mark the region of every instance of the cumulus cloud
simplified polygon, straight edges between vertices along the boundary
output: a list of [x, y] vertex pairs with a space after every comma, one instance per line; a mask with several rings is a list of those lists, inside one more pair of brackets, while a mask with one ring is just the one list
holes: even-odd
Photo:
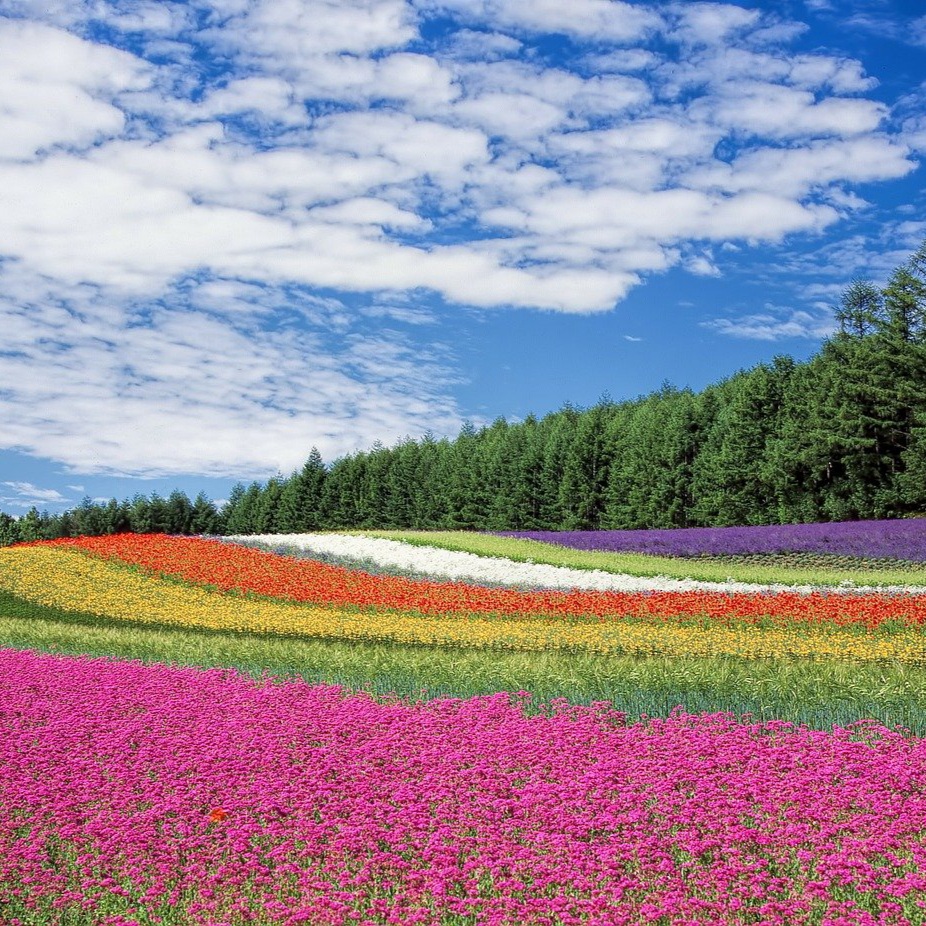
[[[414, 350], [397, 332], [369, 332], [352, 325], [332, 335], [323, 314], [309, 322], [278, 292], [265, 292], [256, 312], [240, 311], [235, 296], [254, 306], [256, 293], [227, 280], [188, 285], [182, 299], [149, 305], [103, 300], [90, 291], [47, 291], [39, 305], [20, 306], [13, 297], [0, 302], [6, 345], [0, 357], [0, 380], [9, 385], [0, 394], [0, 413], [11, 425], [3, 430], [7, 446], [62, 461], [74, 472], [160, 476], [194, 472], [201, 475], [234, 476], [292, 470], [303, 461], [314, 443], [328, 460], [369, 443], [370, 433], [389, 441], [430, 428], [443, 433], [455, 432], [462, 421], [442, 386], [455, 378], [446, 349]], [[274, 311], [276, 330], [267, 330], [260, 322], [264, 311]], [[6, 291], [31, 283], [11, 274]]]
[[54, 489], [45, 489], [25, 481], [6, 481], [0, 483], [0, 504], [6, 508], [25, 511], [33, 507], [41, 508], [45, 506], [68, 502], [67, 498]]
[[731, 318], [713, 319], [700, 324], [725, 336], [743, 339], [773, 342], [792, 339], [812, 339], [817, 340], [832, 334], [836, 326], [831, 312], [824, 309], [815, 313], [802, 310], [784, 309], [768, 306], [768, 311]]
[[701, 2], [692, 4], [679, 4], [674, 8], [677, 18], [673, 31], [676, 36], [688, 42], [711, 45], [721, 42], [733, 33], [740, 32], [757, 23], [761, 16], [760, 12], [729, 4], [710, 2]]
[[909, 31], [909, 38], [914, 44], [926, 47], [926, 15], [918, 18], [911, 23]]
[[[677, 265], [695, 276], [719, 276], [732, 249], [819, 233], [862, 205], [851, 186], [903, 177], [922, 146], [922, 106], [914, 105], [898, 130], [885, 104], [866, 96], [875, 84], [858, 61], [839, 54], [796, 52], [791, 46], [802, 27], [751, 8], [704, 1], [661, 5], [598, 0], [224, 0], [43, 3], [12, 0], [0, 18], [0, 276], [0, 322], [10, 346], [0, 355], [0, 413], [11, 422], [0, 441], [86, 472], [181, 473], [265, 472], [295, 465], [315, 442], [328, 458], [391, 435], [455, 429], [461, 417], [450, 395], [455, 363], [440, 338], [440, 315], [461, 306], [605, 313], [650, 275]], [[772, 314], [714, 324], [721, 334], [769, 338], [811, 336], [819, 318]], [[566, 38], [555, 65], [546, 59], [541, 40]]]
[[88, 43], [62, 30], [31, 22], [0, 19], [0, 158], [28, 159], [39, 151], [58, 146], [85, 148], [100, 140], [118, 135], [125, 127], [125, 115], [113, 99], [122, 90], [143, 88], [148, 85], [147, 66], [134, 56], [110, 47]]
[[573, 0], [567, 5], [555, 0], [416, 0], [416, 5], [420, 10], [451, 13], [469, 22], [485, 22], [501, 29], [517, 32], [562, 34], [600, 41], [628, 42], [643, 37], [659, 28], [663, 22], [658, 13], [642, 5], [625, 3], [620, 0]]

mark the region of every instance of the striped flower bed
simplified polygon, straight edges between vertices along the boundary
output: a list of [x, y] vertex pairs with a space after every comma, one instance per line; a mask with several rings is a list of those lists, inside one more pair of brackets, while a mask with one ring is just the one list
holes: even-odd
[[[820, 586], [779, 583], [755, 583], [735, 581], [703, 581], [662, 576], [638, 576], [592, 569], [578, 569], [533, 562], [518, 562], [502, 556], [485, 556], [464, 551], [417, 545], [387, 538], [329, 533], [277, 535], [247, 535], [228, 537], [233, 542], [290, 556], [330, 556], [366, 567], [390, 567], [414, 574], [471, 584], [607, 591], [704, 591], [750, 593], [791, 591], [804, 594], [822, 590]], [[827, 590], [841, 593], [878, 591], [888, 593], [926, 593], [926, 586], [866, 586], [847, 583]]]
[[13, 547], [0, 552], [6, 575], [20, 577], [8, 589], [27, 597], [44, 595], [44, 603], [64, 604], [51, 598], [45, 573], [58, 556], [61, 563], [81, 564], [81, 556], [138, 566], [152, 574], [170, 576], [227, 592], [249, 593], [316, 605], [381, 609], [428, 615], [498, 615], [506, 617], [591, 617], [671, 620], [708, 619], [713, 622], [771, 623], [788, 628], [797, 625], [819, 625], [827, 630], [862, 627], [874, 629], [886, 623], [917, 627], [926, 623], [926, 594], [833, 594], [833, 590], [800, 592], [661, 591], [639, 592], [552, 591], [538, 592], [486, 588], [465, 584], [378, 576], [308, 560], [301, 560], [207, 540], [159, 535], [118, 535], [110, 537], [68, 539]]
[[[779, 580], [805, 573], [771, 570], [772, 583], [687, 582], [649, 572], [650, 562], [479, 535], [453, 534], [422, 545], [423, 537], [391, 539], [335, 535], [218, 540], [154, 535], [79, 538], [0, 549], [0, 923], [16, 926], [240, 926], [247, 924], [578, 926], [589, 924], [888, 926], [925, 923], [926, 742], [894, 722], [926, 734], [926, 595], [916, 586], [863, 588]], [[473, 553], [495, 543], [523, 559]], [[91, 658], [81, 653], [144, 658], [146, 662]]]
[[[789, 655], [816, 658], [854, 658], [860, 660], [892, 660], [918, 664], [926, 662], [926, 638], [915, 623], [880, 633], [877, 624], [887, 614], [909, 614], [919, 621], [919, 611], [847, 612], [854, 598], [820, 598], [816, 605], [832, 608], [832, 622], [810, 609], [815, 602], [806, 596], [794, 596], [794, 605], [806, 608], [802, 618], [791, 621], [777, 595], [763, 598], [676, 598], [693, 593], [598, 601], [583, 593], [584, 613], [598, 620], [573, 616], [568, 595], [538, 601], [528, 593], [483, 593], [494, 606], [498, 594], [509, 607], [507, 613], [477, 610], [469, 593], [461, 601], [451, 587], [443, 600], [441, 586], [426, 587], [415, 601], [429, 607], [429, 611], [406, 611], [408, 598], [385, 599], [386, 609], [352, 610], [345, 594], [334, 607], [229, 594], [197, 584], [182, 583], [86, 552], [78, 543], [10, 547], [0, 553], [0, 587], [21, 599], [116, 621], [170, 627], [343, 639], [376, 640], [429, 645], [545, 651], [570, 650], [602, 654], [727, 655], [748, 658]], [[148, 539], [161, 567], [172, 566], [168, 576], [205, 582], [234, 590], [286, 597], [301, 588], [297, 580], [312, 565], [206, 541], [145, 537], [131, 539], [139, 561], [150, 563], [144, 553]], [[183, 570], [183, 554], [198, 543], [200, 556], [210, 556], [217, 569]], [[896, 609], [925, 606], [912, 597], [897, 600]], [[779, 613], [766, 627], [760, 621], [777, 602]], [[254, 565], [254, 571], [243, 570], [232, 583], [233, 564]], [[181, 554], [179, 559], [166, 559], [173, 550]], [[688, 605], [688, 615], [673, 609]], [[536, 611], [518, 609], [536, 604]]]

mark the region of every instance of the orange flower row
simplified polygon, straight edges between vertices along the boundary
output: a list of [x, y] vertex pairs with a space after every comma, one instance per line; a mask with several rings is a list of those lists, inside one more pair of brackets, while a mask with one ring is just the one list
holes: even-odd
[[304, 559], [296, 559], [213, 540], [152, 534], [124, 534], [102, 537], [81, 537], [39, 542], [74, 547], [91, 554], [136, 565], [146, 570], [227, 591], [251, 593], [319, 605], [374, 607], [434, 614], [463, 613], [494, 613], [508, 616], [541, 614], [567, 616], [699, 618], [753, 622], [769, 618], [776, 623], [851, 625], [873, 628], [889, 621], [918, 626], [926, 623], [926, 595], [852, 595], [829, 593], [729, 593], [698, 590], [680, 592], [526, 591], [486, 588], [453, 582], [439, 582], [379, 576]]

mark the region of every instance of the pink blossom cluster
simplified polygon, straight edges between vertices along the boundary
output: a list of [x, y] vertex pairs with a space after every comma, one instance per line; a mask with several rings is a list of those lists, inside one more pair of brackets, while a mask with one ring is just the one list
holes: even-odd
[[869, 723], [823, 733], [780, 723], [745, 724], [728, 715], [674, 715], [630, 725], [605, 703], [580, 708], [560, 701], [537, 713], [524, 711], [526, 695], [384, 703], [340, 689], [235, 673], [0, 650], [0, 919], [6, 924], [61, 921], [75, 913], [103, 926], [282, 924], [478, 924], [484, 926], [579, 924], [730, 924], [851, 926], [926, 923], [926, 742]]

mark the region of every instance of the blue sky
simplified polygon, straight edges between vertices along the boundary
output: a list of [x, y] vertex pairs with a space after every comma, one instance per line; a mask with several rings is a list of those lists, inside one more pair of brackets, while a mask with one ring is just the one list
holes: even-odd
[[20, 515], [33, 505], [56, 512], [81, 502], [178, 488], [222, 500], [233, 483], [290, 473], [316, 444], [326, 461], [368, 446], [509, 418], [648, 393], [666, 381], [696, 389], [779, 353], [809, 357], [833, 328], [832, 308], [853, 276], [883, 279], [926, 238], [926, 14], [921, 2], [814, 0], [734, 4], [548, 0], [5, 0], [0, 27], [0, 509]]

